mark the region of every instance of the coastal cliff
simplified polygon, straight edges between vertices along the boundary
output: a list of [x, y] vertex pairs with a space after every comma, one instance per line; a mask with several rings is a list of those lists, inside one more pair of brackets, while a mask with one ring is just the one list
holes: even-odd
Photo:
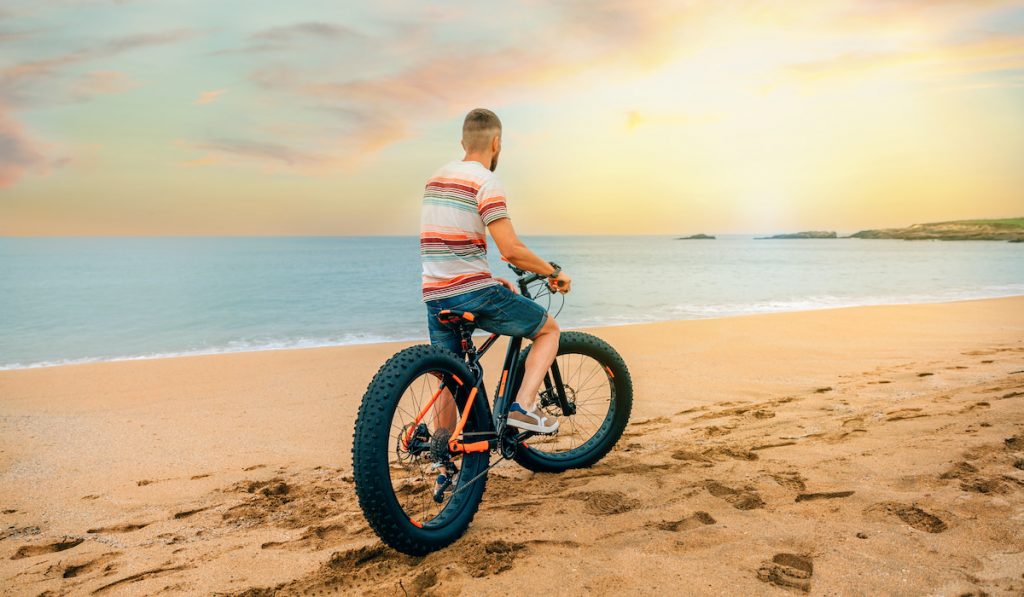
[[1019, 241], [1024, 240], [1024, 217], [996, 220], [967, 220], [917, 224], [904, 228], [865, 230], [853, 234], [850, 238], [875, 239], [934, 240], [986, 240]]

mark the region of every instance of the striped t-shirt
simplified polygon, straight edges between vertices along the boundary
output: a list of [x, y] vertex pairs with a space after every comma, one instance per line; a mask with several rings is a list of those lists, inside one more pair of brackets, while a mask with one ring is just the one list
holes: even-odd
[[504, 189], [494, 173], [477, 161], [454, 161], [440, 168], [426, 184], [422, 204], [420, 247], [422, 266], [422, 292], [424, 301], [446, 298], [497, 284], [491, 275], [486, 258], [487, 249], [486, 226], [497, 220], [507, 217]]

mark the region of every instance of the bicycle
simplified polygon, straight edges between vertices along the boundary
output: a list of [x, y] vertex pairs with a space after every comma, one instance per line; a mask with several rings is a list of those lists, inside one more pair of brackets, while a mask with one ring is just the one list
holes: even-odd
[[[559, 430], [550, 436], [519, 430], [506, 424], [508, 411], [518, 391], [529, 347], [522, 349], [523, 337], [510, 337], [492, 412], [488, 403], [480, 358], [497, 342], [499, 334], [491, 334], [477, 350], [473, 342], [474, 313], [447, 309], [438, 315], [440, 321], [458, 332], [465, 355], [462, 359], [446, 349], [428, 345], [411, 346], [395, 354], [380, 368], [368, 386], [357, 415], [352, 450], [355, 488], [365, 519], [384, 543], [405, 554], [424, 555], [450, 545], [465, 533], [478, 509], [485, 489], [488, 471], [501, 462], [509, 459], [534, 472], [554, 472], [589, 467], [605, 456], [620, 438], [629, 419], [632, 403], [632, 380], [622, 356], [600, 338], [581, 332], [561, 332], [557, 357], [546, 375], [538, 396], [543, 409], [560, 420]], [[538, 282], [551, 293], [544, 277], [508, 265], [516, 274], [520, 293], [531, 299], [531, 285]], [[492, 451], [500, 457], [493, 463], [489, 462]]]

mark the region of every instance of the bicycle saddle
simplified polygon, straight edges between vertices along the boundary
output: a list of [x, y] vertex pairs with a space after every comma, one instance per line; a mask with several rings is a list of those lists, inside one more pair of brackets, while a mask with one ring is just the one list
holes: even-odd
[[472, 312], [446, 309], [439, 312], [437, 316], [438, 321], [443, 325], [454, 328], [473, 325], [475, 320], [475, 316]]

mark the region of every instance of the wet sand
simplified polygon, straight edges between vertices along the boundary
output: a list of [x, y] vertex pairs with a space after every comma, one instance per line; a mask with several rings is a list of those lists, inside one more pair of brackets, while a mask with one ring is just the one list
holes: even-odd
[[[350, 441], [357, 404], [375, 369], [402, 343], [122, 362], [0, 372], [0, 592], [7, 594], [397, 594], [640, 594], [671, 590], [697, 594], [1020, 594], [1024, 589], [1024, 297], [940, 304], [870, 307], [591, 329], [621, 351], [634, 376], [635, 402], [632, 421], [614, 452], [590, 470], [534, 475], [505, 462], [493, 472], [482, 507], [466, 536], [451, 548], [422, 558], [407, 557], [382, 547], [359, 514], [351, 482]], [[486, 360], [492, 389], [504, 344]]]

